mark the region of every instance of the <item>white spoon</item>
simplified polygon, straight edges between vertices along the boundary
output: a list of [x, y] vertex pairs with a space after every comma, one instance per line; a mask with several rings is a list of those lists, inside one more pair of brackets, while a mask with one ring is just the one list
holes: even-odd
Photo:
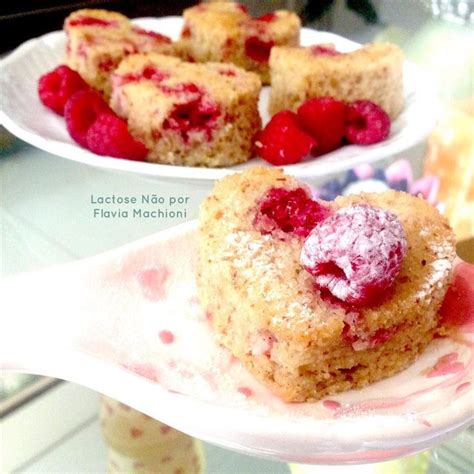
[[96, 257], [4, 280], [1, 285], [1, 368], [57, 377], [84, 385], [114, 398], [195, 437], [238, 451], [291, 462], [334, 464], [375, 462], [406, 455], [424, 449], [465, 428], [472, 420], [472, 339], [463, 331], [456, 340], [448, 338], [434, 340], [418, 361], [402, 373], [361, 390], [350, 391], [312, 404], [285, 404], [263, 387], [224, 349], [215, 344], [211, 327], [197, 301], [194, 280], [194, 269], [197, 246], [196, 223], [189, 222]]

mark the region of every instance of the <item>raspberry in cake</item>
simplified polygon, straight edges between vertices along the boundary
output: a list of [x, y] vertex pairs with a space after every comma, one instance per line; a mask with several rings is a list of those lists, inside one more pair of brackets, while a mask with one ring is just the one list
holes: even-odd
[[149, 149], [148, 161], [175, 165], [215, 167], [232, 165], [246, 161], [251, 157], [253, 134], [260, 128], [261, 122], [257, 106], [261, 84], [258, 75], [243, 70], [231, 64], [212, 63], [202, 64], [187, 63], [173, 57], [154, 54], [128, 56], [113, 74], [111, 106], [118, 115], [127, 120], [130, 133]]
[[279, 10], [253, 19], [240, 4], [232, 2], [203, 3], [185, 10], [183, 15], [185, 21], [180, 40], [179, 45], [183, 57], [191, 61], [200, 62], [229, 62], [248, 70], [258, 73], [265, 84], [269, 83], [269, 76], [268, 61], [272, 47], [278, 45], [295, 46], [299, 44], [299, 38], [301, 22], [297, 15], [289, 11]]
[[299, 47], [279, 46], [272, 49], [269, 62], [272, 87], [270, 93], [269, 111], [272, 115], [281, 110], [288, 109], [295, 111], [307, 99], [315, 97], [328, 96], [348, 103], [360, 100], [368, 100], [380, 106], [393, 120], [400, 114], [404, 106], [403, 79], [403, 54], [397, 46], [387, 43], [365, 45], [357, 50], [347, 53], [339, 53], [330, 45], [318, 45], [310, 47]]
[[263, 383], [285, 400], [299, 402], [319, 399], [325, 395], [363, 386], [401, 371], [414, 361], [432, 339], [440, 323], [438, 313], [448, 286], [455, 252], [453, 231], [435, 208], [421, 198], [397, 191], [340, 197], [331, 202], [315, 201], [306, 186], [272, 168], [253, 168], [245, 172], [229, 176], [219, 182], [200, 208], [200, 247], [197, 280], [201, 304], [209, 315], [219, 340]]
[[156, 52], [162, 54], [174, 54], [174, 46], [169, 38], [154, 32], [147, 31], [132, 24], [127, 17], [119, 13], [110, 11], [94, 9], [83, 9], [75, 12], [65, 19], [64, 30], [67, 36], [66, 53], [67, 64], [79, 73], [85, 81], [108, 97], [111, 91], [110, 75], [124, 57], [130, 54], [137, 53]]

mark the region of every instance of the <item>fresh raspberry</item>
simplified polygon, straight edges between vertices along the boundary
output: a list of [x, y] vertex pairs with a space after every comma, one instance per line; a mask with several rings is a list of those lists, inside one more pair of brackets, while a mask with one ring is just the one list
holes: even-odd
[[271, 50], [275, 43], [271, 40], [265, 41], [258, 36], [254, 35], [248, 37], [245, 41], [245, 52], [248, 57], [257, 62], [264, 63], [268, 62]]
[[384, 291], [391, 286], [399, 272], [403, 258], [408, 248], [403, 228], [396, 215], [389, 211], [361, 204], [339, 209], [313, 230], [304, 243], [301, 255], [301, 262], [304, 268], [315, 277], [315, 282], [318, 287], [327, 289], [337, 298], [350, 304], [360, 306], [379, 303], [384, 298]]
[[391, 123], [390, 118], [384, 110], [373, 102], [366, 100], [360, 100], [354, 102], [347, 106], [346, 119], [346, 129], [345, 136], [349, 143], [361, 145], [367, 145], [377, 143], [384, 140], [389, 136]]
[[317, 142], [317, 148], [313, 151], [318, 155], [330, 152], [341, 146], [345, 132], [346, 106], [343, 102], [331, 97], [316, 97], [305, 101], [298, 109], [297, 113], [301, 124], [304, 128]]
[[330, 210], [312, 199], [308, 192], [302, 188], [297, 188], [292, 190], [288, 190], [283, 188], [271, 188], [259, 203], [259, 208], [254, 220], [254, 224], [261, 233], [266, 234], [278, 229], [286, 233], [293, 233], [300, 236], [306, 237], [316, 225], [323, 221], [330, 214]]
[[64, 113], [67, 128], [70, 135], [77, 143], [84, 147], [88, 147], [86, 135], [89, 128], [100, 114], [105, 113], [113, 114], [112, 111], [99, 93], [92, 90], [78, 91], [70, 98], [66, 104]]
[[310, 154], [312, 150], [316, 145], [316, 141], [301, 128], [296, 114], [290, 111], [285, 110], [275, 114], [263, 130], [257, 133], [254, 145], [257, 154], [270, 163], [278, 166], [296, 163], [300, 161], [306, 156]]
[[140, 142], [134, 139], [128, 130], [126, 122], [118, 117], [107, 113], [101, 113], [90, 127], [87, 133], [87, 140], [88, 148], [93, 152], [100, 155], [129, 159], [129, 160], [142, 161], [146, 158], [148, 152], [145, 146]]
[[318, 45], [315, 45], [309, 48], [314, 55], [319, 56], [337, 56], [342, 54], [341, 52], [337, 51], [335, 47], [331, 45], [322, 44]]
[[277, 16], [274, 12], [270, 12], [254, 19], [257, 20], [257, 21], [269, 23], [274, 21], [277, 17]]
[[38, 82], [38, 91], [40, 99], [44, 105], [60, 115], [64, 115], [64, 108], [67, 101], [74, 93], [80, 90], [84, 90], [89, 88], [88, 84], [84, 81], [78, 73], [65, 65], [61, 65], [53, 70], [41, 76]]

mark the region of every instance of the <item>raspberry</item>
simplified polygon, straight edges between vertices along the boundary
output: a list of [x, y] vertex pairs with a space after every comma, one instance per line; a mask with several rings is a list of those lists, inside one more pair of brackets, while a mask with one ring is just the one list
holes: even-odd
[[447, 291], [444, 301], [440, 310], [440, 320], [441, 324], [456, 326], [470, 326], [474, 329], [474, 265], [465, 262], [461, 262], [454, 268], [452, 281], [450, 286]]
[[338, 210], [313, 230], [304, 243], [301, 255], [301, 262], [304, 268], [315, 277], [315, 282], [318, 287], [329, 290], [335, 297], [347, 303], [358, 306], [380, 303], [384, 296], [383, 292], [391, 286], [399, 271], [407, 248], [407, 244], [403, 228], [396, 215], [385, 210], [360, 204]]
[[274, 12], [270, 12], [254, 19], [257, 21], [265, 22], [269, 23], [274, 21], [277, 17], [277, 16]]
[[189, 96], [189, 99], [181, 103], [176, 104], [168, 117], [163, 124], [163, 129], [171, 129], [179, 132], [184, 142], [188, 142], [189, 138], [189, 134], [193, 132], [204, 131], [208, 140], [211, 138], [214, 124], [219, 115], [219, 110], [216, 104], [206, 98], [204, 93], [194, 84], [188, 83], [169, 87], [165, 86], [162, 87], [163, 92], [173, 94]]
[[181, 32], [181, 38], [187, 38], [191, 37], [192, 33], [191, 28], [189, 24], [185, 22], [183, 26], [183, 28]]
[[64, 113], [67, 127], [69, 133], [72, 138], [83, 147], [88, 147], [86, 135], [89, 128], [94, 122], [97, 117], [102, 113], [107, 113], [114, 114], [100, 94], [92, 90], [78, 91], [70, 98], [66, 104]]
[[237, 74], [235, 70], [223, 67], [221, 68], [219, 68], [218, 73], [224, 76], [233, 77], [235, 77]]
[[349, 323], [345, 320], [342, 335], [343, 340], [346, 344], [350, 344], [355, 351], [370, 349], [376, 347], [389, 341], [402, 328], [399, 326], [394, 326], [387, 328], [380, 328], [372, 333], [368, 333], [359, 327], [359, 323], [360, 315], [356, 315], [355, 317], [353, 316], [345, 319], [353, 319]]
[[243, 12], [244, 13], [248, 13], [248, 10], [246, 6], [240, 3], [235, 3], [236, 8]]
[[323, 154], [332, 151], [340, 146], [344, 137], [345, 131], [346, 108], [345, 103], [331, 97], [317, 97], [305, 101], [298, 109], [297, 113], [301, 124], [304, 128], [317, 142], [317, 148], [314, 150], [316, 154]]
[[361, 145], [367, 145], [377, 143], [384, 140], [389, 136], [391, 123], [390, 118], [384, 110], [373, 102], [366, 100], [359, 100], [348, 105], [346, 115], [346, 129], [345, 136], [349, 143]]
[[254, 224], [262, 234], [269, 233], [277, 229], [279, 229], [286, 233], [293, 233], [297, 235], [306, 237], [316, 225], [325, 219], [330, 214], [330, 210], [312, 199], [308, 192], [302, 188], [297, 188], [292, 190], [288, 190], [283, 188], [271, 188], [259, 203], [259, 207], [258, 212], [254, 220]]
[[109, 113], [101, 113], [87, 131], [87, 140], [88, 148], [93, 152], [100, 155], [129, 159], [129, 160], [142, 161], [146, 158], [148, 152], [145, 146], [140, 142], [134, 139], [128, 130], [127, 123], [118, 117]]
[[302, 160], [306, 156], [310, 154], [312, 150], [316, 145], [316, 141], [304, 131], [300, 127], [297, 115], [289, 111], [281, 111], [273, 116], [270, 121], [263, 130], [257, 133], [254, 145], [257, 154], [270, 163], [276, 165], [283, 165], [296, 163]]
[[135, 26], [134, 25], [133, 30], [133, 31], [138, 34], [144, 36], [154, 39], [158, 43], [172, 43], [171, 39], [167, 36], [161, 34], [150, 30], [146, 30], [142, 28]]
[[120, 60], [116, 58], [107, 57], [98, 63], [98, 68], [103, 71], [108, 72], [109, 72], [117, 68], [118, 64]]
[[84, 81], [78, 73], [65, 65], [61, 65], [40, 77], [38, 84], [38, 91], [40, 99], [44, 105], [60, 115], [64, 115], [64, 108], [67, 101], [74, 93], [80, 90], [84, 90], [89, 88], [88, 84]]
[[274, 45], [274, 42], [270, 40], [266, 41], [257, 36], [249, 36], [245, 41], [245, 52], [248, 57], [257, 62], [264, 63], [268, 62], [270, 54], [271, 49]]
[[104, 27], [115, 26], [117, 23], [114, 21], [110, 21], [92, 17], [86, 16], [81, 16], [68, 21], [66, 27], [85, 26], [100, 26]]
[[322, 45], [315, 45], [309, 48], [314, 55], [319, 56], [337, 56], [342, 54], [342, 53], [336, 50], [334, 46], [330, 45], [320, 44]]
[[135, 73], [129, 73], [122, 75], [114, 74], [112, 77], [112, 81], [113, 87], [118, 87], [124, 85], [128, 83], [145, 79], [153, 81], [159, 84], [170, 76], [168, 72], [162, 71], [154, 67], [146, 66], [141, 72]]

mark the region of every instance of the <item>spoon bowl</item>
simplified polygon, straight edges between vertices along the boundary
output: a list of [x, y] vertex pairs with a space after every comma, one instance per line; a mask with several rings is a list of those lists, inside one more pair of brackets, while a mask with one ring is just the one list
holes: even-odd
[[1, 284], [2, 332], [0, 336], [2, 368], [56, 377], [81, 384], [118, 400], [187, 434], [236, 451], [289, 462], [321, 464], [341, 464], [377, 462], [408, 455], [428, 448], [467, 427], [473, 420], [472, 398], [473, 340], [470, 327], [460, 327], [456, 336], [435, 339], [417, 361], [403, 372], [359, 390], [351, 390], [314, 403], [285, 403], [254, 379], [228, 351], [216, 343], [210, 322], [199, 305], [194, 279], [197, 250], [197, 223], [188, 222], [95, 257], [5, 279]]

